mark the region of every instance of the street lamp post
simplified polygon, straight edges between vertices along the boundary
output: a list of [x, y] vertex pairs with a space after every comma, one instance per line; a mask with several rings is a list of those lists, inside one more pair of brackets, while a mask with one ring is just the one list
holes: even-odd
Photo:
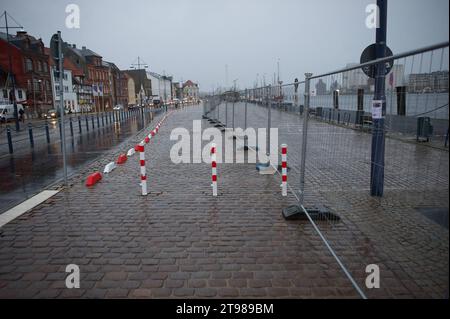
[[[9, 15], [5, 9], [3, 15], [5, 18], [5, 26], [7, 39], [8, 47], [9, 72], [7, 76], [11, 78], [12, 90], [12, 95], [10, 94], [12, 97], [13, 106], [14, 110], [15, 126], [16, 131], [20, 130], [17, 105], [16, 98], [15, 93], [16, 95], [15, 79], [12, 73], [12, 63], [11, 46], [9, 34], [9, 29], [19, 29], [23, 30], [23, 26], [17, 25], [19, 26], [13, 27], [9, 26], [8, 23], [8, 17]], [[3, 27], [0, 28], [3, 29]]]
[[[32, 80], [33, 98], [33, 112], [37, 113], [36, 100], [36, 92], [35, 85], [36, 81], [35, 80], [34, 73], [32, 73]], [[42, 83], [42, 80], [38, 79], [40, 80], [37, 80], [37, 83]], [[39, 90], [42, 91], [40, 88], [41, 88], [41, 85], [39, 85]], [[42, 100], [42, 93], [40, 93], [41, 98]]]

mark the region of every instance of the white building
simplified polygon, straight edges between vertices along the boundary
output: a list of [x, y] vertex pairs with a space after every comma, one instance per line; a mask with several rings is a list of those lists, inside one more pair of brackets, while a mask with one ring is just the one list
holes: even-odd
[[[64, 106], [66, 110], [71, 112], [76, 113], [81, 111], [78, 102], [77, 97], [77, 93], [73, 91], [72, 75], [72, 71], [64, 69], [63, 82], [63, 90]], [[59, 79], [56, 75], [56, 69], [53, 65], [51, 71], [51, 77], [54, 106], [55, 109], [59, 107], [60, 95], [60, 84]]]
[[[354, 92], [358, 90], [356, 89], [370, 87], [370, 92], [373, 92], [374, 88], [373, 83], [369, 84], [370, 81], [361, 68], [358, 68], [353, 70], [342, 73], [342, 88], [341, 88], [343, 92]], [[405, 70], [404, 65], [400, 64], [394, 64], [389, 74], [386, 75], [385, 84], [386, 90], [389, 91], [395, 90], [396, 87], [405, 85]], [[355, 63], [351, 63], [346, 65], [347, 68], [353, 67], [359, 65]]]
[[[359, 88], [361, 88], [367, 85], [368, 78], [365, 74], [361, 68], [359, 68], [346, 72], [345, 71], [342, 75], [342, 88], [340, 88], [344, 91], [355, 91]], [[355, 63], [351, 63], [346, 65], [347, 68], [353, 67], [357, 65], [359, 65]]]
[[[16, 88], [15, 93], [15, 99], [17, 104], [21, 104], [26, 103], [26, 101], [27, 93], [25, 89], [20, 88]], [[12, 89], [10, 88], [2, 88], [2, 93], [0, 97], [0, 104], [10, 104], [10, 97]]]
[[395, 88], [399, 86], [404, 86], [406, 82], [405, 79], [405, 69], [404, 65], [400, 64], [394, 64], [392, 69], [388, 75], [386, 77], [386, 81], [385, 83], [387, 92], [388, 91], [395, 91]]
[[198, 84], [195, 83], [190, 80], [187, 80], [183, 85], [183, 97], [186, 98], [193, 100], [197, 100], [199, 97], [199, 89]]
[[169, 101], [173, 99], [172, 88], [172, 77], [158, 74], [159, 73], [151, 72], [147, 72], [147, 76], [151, 81], [152, 92], [152, 96], [154, 97], [158, 96], [165, 101]]
[[137, 95], [135, 89], [135, 84], [134, 79], [130, 76], [127, 75], [127, 83], [128, 101], [128, 106], [134, 106], [137, 104], [138, 98], [137, 100]]

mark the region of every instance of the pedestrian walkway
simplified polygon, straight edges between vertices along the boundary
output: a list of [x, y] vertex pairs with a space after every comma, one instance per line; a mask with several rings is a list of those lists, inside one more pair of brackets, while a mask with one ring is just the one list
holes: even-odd
[[[0, 228], [0, 297], [65, 298], [71, 297], [94, 298], [205, 298], [252, 298], [359, 298], [357, 293], [310, 223], [303, 221], [285, 221], [281, 214], [282, 209], [297, 202], [291, 191], [286, 199], [281, 196], [279, 175], [258, 175], [253, 164], [218, 164], [218, 197], [212, 197], [210, 164], [173, 164], [168, 153], [175, 142], [169, 139], [171, 130], [177, 127], [188, 128], [192, 134], [192, 121], [201, 119], [203, 106], [194, 106], [175, 111], [169, 116], [157, 135], [145, 147], [149, 196], [140, 196], [139, 159], [135, 155], [92, 188], [84, 187], [85, 176], [95, 171], [103, 171], [104, 166], [143, 139], [145, 133], [141, 133], [129, 142], [107, 153], [70, 180], [71, 185], [38, 207]], [[423, 249], [432, 249], [437, 259], [431, 259], [429, 265], [421, 265], [420, 271], [429, 275], [416, 280], [402, 265], [413, 267], [407, 235], [417, 227], [412, 222], [408, 230], [402, 221], [397, 221], [398, 232], [406, 232], [402, 242], [393, 235], [386, 250], [381, 246], [386, 240], [377, 241], [374, 233], [391, 220], [387, 219], [389, 200], [374, 200], [360, 192], [340, 202], [343, 206], [351, 204], [359, 209], [347, 211], [343, 222], [335, 226], [324, 224], [323, 228], [359, 284], [364, 288], [366, 264], [375, 262], [382, 263], [382, 290], [364, 290], [369, 297], [442, 297], [445, 262], [437, 268], [432, 265], [446, 252], [448, 272], [448, 230], [434, 233], [441, 240], [434, 248], [423, 242]], [[295, 166], [298, 151], [299, 118], [286, 113], [274, 111], [274, 124], [287, 128], [287, 136], [292, 133], [289, 141], [282, 140], [285, 136], [281, 133], [280, 144], [287, 142], [289, 149], [288, 164]], [[81, 268], [80, 289], [67, 289], [65, 285], [67, 264], [76, 264]], [[261, 107], [252, 106], [250, 113], [256, 127], [264, 127]], [[315, 192], [309, 201], [326, 199], [328, 203], [334, 203], [325, 193]], [[308, 177], [320, 184], [320, 177]], [[429, 274], [431, 269], [440, 271], [433, 276]], [[371, 227], [373, 222], [380, 222], [380, 227]], [[294, 177], [291, 182], [295, 189], [297, 182]], [[395, 260], [392, 254], [402, 252]], [[203, 120], [202, 124], [208, 128], [208, 122]], [[290, 170], [295, 178], [295, 167]]]

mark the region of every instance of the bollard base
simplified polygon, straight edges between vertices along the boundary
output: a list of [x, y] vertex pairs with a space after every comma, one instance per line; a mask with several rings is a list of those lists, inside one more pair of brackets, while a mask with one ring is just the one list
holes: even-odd
[[274, 175], [276, 173], [276, 169], [271, 166], [269, 166], [265, 168], [263, 167], [259, 169], [259, 174], [262, 175]]
[[[325, 207], [315, 207], [311, 208], [305, 208], [312, 220], [317, 221], [325, 221], [340, 222], [340, 217], [336, 214], [332, 213]], [[307, 221], [309, 220], [307, 216], [301, 207], [297, 205], [293, 205], [285, 208], [282, 211], [283, 218], [286, 220], [298, 220]]]
[[256, 168], [258, 171], [262, 169], [266, 168], [270, 166], [270, 165], [269, 161], [268, 163], [258, 163], [256, 164]]
[[276, 173], [276, 169], [271, 165], [270, 166], [270, 162], [266, 163], [260, 163], [256, 165], [256, 169], [258, 170], [260, 175], [273, 175]]

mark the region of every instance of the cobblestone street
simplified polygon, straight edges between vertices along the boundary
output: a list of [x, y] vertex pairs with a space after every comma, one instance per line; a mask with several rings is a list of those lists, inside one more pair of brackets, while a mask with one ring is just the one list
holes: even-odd
[[[218, 164], [218, 198], [212, 197], [210, 164], [173, 164], [169, 152], [174, 142], [169, 139], [172, 129], [182, 127], [192, 131], [192, 121], [201, 119], [204, 107], [200, 105], [174, 111], [146, 147], [147, 177], [149, 196], [140, 196], [138, 154], [133, 156], [90, 189], [84, 185], [86, 176], [97, 171], [142, 140], [145, 134], [141, 133], [106, 153], [70, 179], [70, 186], [27, 213], [0, 228], [0, 298], [242, 298], [359, 298], [358, 294], [310, 223], [306, 221], [285, 221], [281, 214], [282, 208], [298, 203], [291, 191], [286, 199], [281, 196], [279, 175], [258, 175], [254, 164]], [[386, 143], [386, 194], [382, 199], [371, 198], [368, 190], [370, 171], [370, 134], [311, 120], [307, 160], [306, 199], [310, 205], [322, 204], [341, 217], [340, 223], [318, 222], [319, 227], [345, 265], [369, 298], [442, 298], [448, 295], [448, 229], [425, 217], [416, 208], [446, 208], [448, 213], [448, 152], [414, 144], [388, 139]], [[297, 191], [299, 187], [299, 165], [302, 125], [298, 115], [272, 109], [272, 127], [279, 127], [279, 144], [288, 143], [289, 184]], [[248, 126], [256, 128], [267, 126], [266, 108], [248, 104]], [[370, 264], [380, 265], [381, 289], [367, 289], [365, 285], [366, 267]], [[65, 285], [67, 264], [79, 264], [81, 289], [67, 289]], [[236, 106], [236, 127], [243, 127], [243, 102]], [[220, 110], [220, 120], [225, 123], [223, 105]], [[207, 120], [202, 120], [203, 128], [211, 127]]]

